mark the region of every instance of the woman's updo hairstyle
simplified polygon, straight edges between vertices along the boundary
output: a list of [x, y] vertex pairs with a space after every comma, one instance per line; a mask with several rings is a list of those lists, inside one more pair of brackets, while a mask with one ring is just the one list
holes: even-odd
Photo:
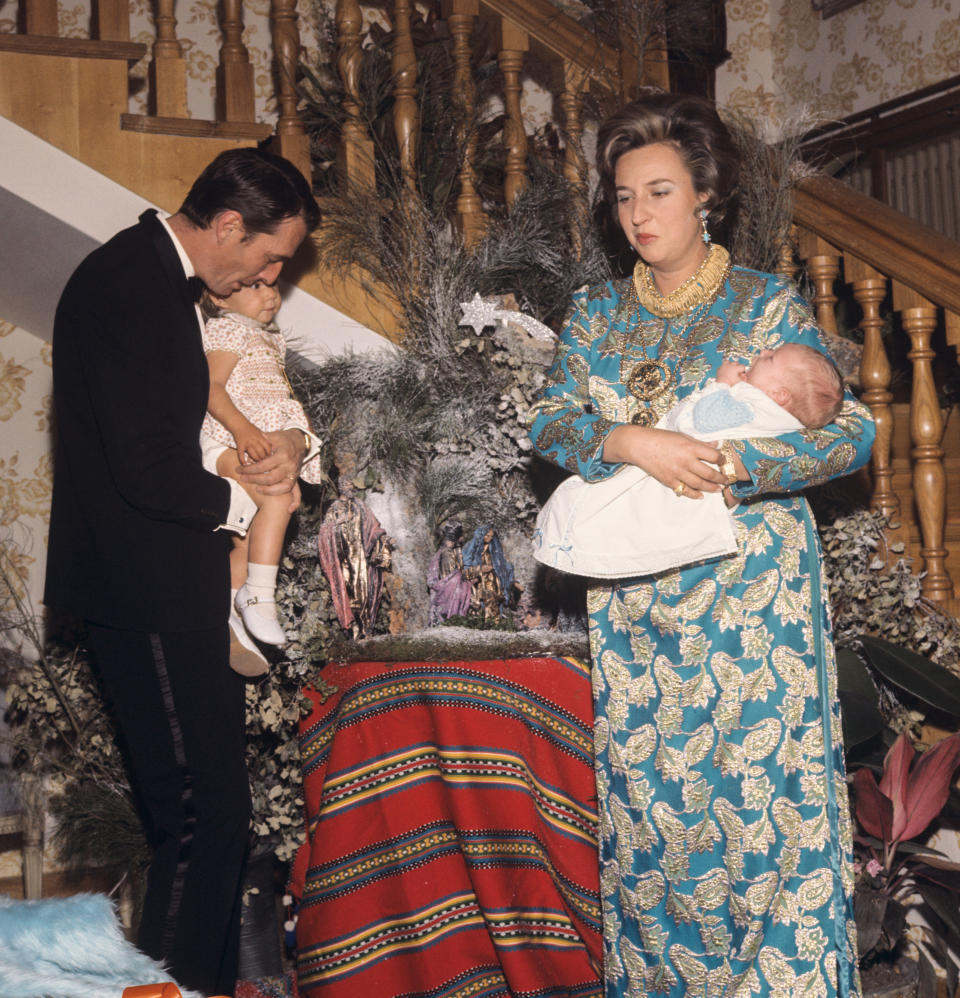
[[597, 140], [597, 167], [603, 200], [616, 214], [615, 173], [616, 163], [624, 153], [654, 143], [668, 143], [677, 150], [691, 174], [695, 192], [708, 194], [705, 203], [711, 225], [723, 222], [736, 191], [739, 168], [739, 155], [729, 132], [712, 104], [698, 97], [666, 93], [656, 93], [630, 102], [606, 119], [599, 128]]

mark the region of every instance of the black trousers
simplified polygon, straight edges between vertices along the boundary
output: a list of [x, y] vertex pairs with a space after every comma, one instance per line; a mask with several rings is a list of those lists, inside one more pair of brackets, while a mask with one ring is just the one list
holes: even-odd
[[225, 625], [185, 632], [142, 633], [89, 625], [91, 645], [128, 752], [133, 787], [140, 800], [154, 851], [137, 945], [151, 957], [165, 961], [177, 983], [207, 995], [234, 995], [239, 947], [241, 884], [249, 836], [250, 796], [245, 759], [244, 682], [229, 666], [229, 634]]

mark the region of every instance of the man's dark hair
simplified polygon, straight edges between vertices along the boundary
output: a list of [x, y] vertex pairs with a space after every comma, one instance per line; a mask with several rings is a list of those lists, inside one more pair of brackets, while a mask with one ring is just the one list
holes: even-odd
[[246, 148], [223, 151], [217, 156], [196, 179], [179, 210], [192, 224], [203, 229], [208, 228], [216, 216], [224, 211], [232, 210], [240, 213], [247, 234], [272, 233], [284, 219], [300, 216], [306, 224], [308, 232], [316, 228], [320, 220], [319, 210], [306, 179], [294, 165], [284, 158], [260, 149]]

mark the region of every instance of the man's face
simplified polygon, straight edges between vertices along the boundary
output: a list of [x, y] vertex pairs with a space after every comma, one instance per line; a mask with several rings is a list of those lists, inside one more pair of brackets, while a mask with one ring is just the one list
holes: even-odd
[[306, 225], [300, 216], [289, 217], [281, 221], [272, 233], [248, 234], [237, 212], [223, 212], [213, 222], [217, 245], [205, 263], [204, 271], [198, 275], [216, 297], [226, 297], [243, 287], [259, 282], [270, 286], [275, 282], [285, 262], [292, 257], [307, 233]]

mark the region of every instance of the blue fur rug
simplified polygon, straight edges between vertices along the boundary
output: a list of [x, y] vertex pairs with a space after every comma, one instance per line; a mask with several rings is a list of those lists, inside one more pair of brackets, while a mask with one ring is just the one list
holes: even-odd
[[[79, 894], [71, 897], [19, 902], [0, 894], [0, 998], [120, 998], [124, 987], [172, 981], [170, 974], [125, 939], [113, 906], [105, 895]], [[182, 991], [184, 998], [202, 998], [194, 992]]]

